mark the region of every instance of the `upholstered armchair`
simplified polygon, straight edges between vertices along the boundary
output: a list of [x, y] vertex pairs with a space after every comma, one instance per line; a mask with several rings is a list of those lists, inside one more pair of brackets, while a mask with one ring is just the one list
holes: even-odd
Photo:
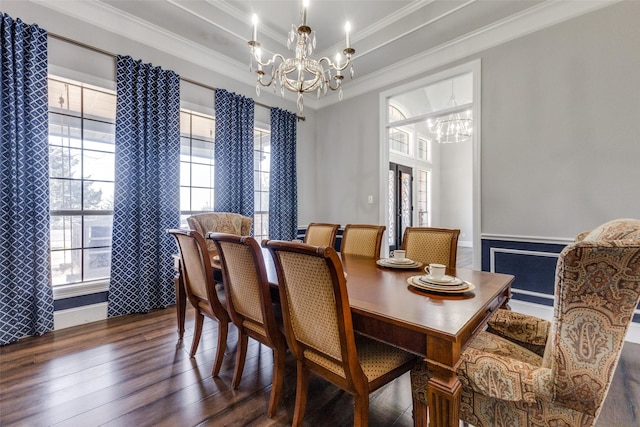
[[[190, 228], [200, 233], [204, 238], [208, 232], [215, 232], [226, 233], [244, 236], [251, 234], [252, 219], [236, 213], [222, 212], [206, 212], [208, 213], [194, 214], [186, 219]], [[217, 254], [217, 249], [213, 241], [207, 239], [206, 243], [210, 253], [212, 256]]]
[[[640, 299], [640, 220], [614, 220], [588, 233], [583, 233], [561, 252], [556, 269], [554, 316], [552, 322], [499, 309], [490, 320], [488, 330], [480, 333], [463, 352], [457, 373], [462, 385], [460, 419], [475, 426], [592, 426], [597, 419], [611, 382], [634, 310]], [[412, 386], [415, 399], [425, 400], [428, 375], [423, 363], [412, 371]]]

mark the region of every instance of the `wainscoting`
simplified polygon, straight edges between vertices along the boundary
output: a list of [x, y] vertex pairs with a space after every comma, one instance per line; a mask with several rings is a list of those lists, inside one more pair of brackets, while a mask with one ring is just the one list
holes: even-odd
[[[559, 254], [573, 240], [567, 239], [546, 239], [531, 237], [482, 235], [482, 270], [500, 273], [512, 274], [516, 277], [512, 287], [512, 301], [511, 306], [513, 310], [533, 315], [550, 320], [553, 314], [555, 269]], [[627, 336], [628, 341], [640, 343], [640, 305], [636, 310], [633, 321]]]

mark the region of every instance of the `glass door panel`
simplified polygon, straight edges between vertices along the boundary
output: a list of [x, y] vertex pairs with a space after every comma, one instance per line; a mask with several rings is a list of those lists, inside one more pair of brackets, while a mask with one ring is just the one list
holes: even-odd
[[394, 163], [390, 163], [389, 172], [389, 249], [392, 250], [401, 247], [404, 231], [407, 227], [412, 225], [413, 211], [412, 189], [413, 185], [413, 173], [412, 168]]

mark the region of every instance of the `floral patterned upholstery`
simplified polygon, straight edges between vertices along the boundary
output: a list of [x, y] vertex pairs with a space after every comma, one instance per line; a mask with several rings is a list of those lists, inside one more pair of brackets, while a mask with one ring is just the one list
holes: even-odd
[[[252, 223], [252, 219], [236, 213], [220, 212], [211, 212], [192, 215], [186, 219], [190, 228], [198, 232], [204, 237], [209, 232], [217, 232], [226, 233], [244, 236], [250, 235]], [[207, 239], [206, 242], [211, 255], [217, 254], [217, 249], [215, 245], [212, 241]]]
[[[594, 426], [610, 385], [633, 313], [640, 300], [640, 220], [623, 219], [607, 223], [588, 233], [581, 233], [573, 244], [566, 247], [560, 254], [556, 270], [554, 318], [551, 323], [525, 315], [498, 310], [491, 320], [488, 330], [479, 334], [462, 353], [458, 376], [463, 386], [460, 413], [461, 419], [475, 426]], [[415, 397], [424, 401], [429, 374], [423, 362], [412, 371], [412, 386]]]
[[406, 252], [406, 258], [426, 264], [435, 263], [443, 264], [449, 267], [456, 267], [457, 245], [460, 229], [450, 229], [423, 227], [407, 227], [403, 236], [402, 247]]

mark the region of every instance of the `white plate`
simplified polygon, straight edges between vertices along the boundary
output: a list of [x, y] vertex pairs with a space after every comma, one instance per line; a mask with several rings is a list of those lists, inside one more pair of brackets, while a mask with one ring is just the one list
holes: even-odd
[[212, 260], [216, 261], [220, 261], [220, 259], [219, 255], [214, 255], [212, 258]]
[[399, 259], [393, 258], [387, 258], [386, 261], [393, 264], [415, 264], [415, 261], [412, 260], [408, 258]]
[[476, 288], [473, 284], [466, 282], [462, 282], [462, 284], [456, 286], [436, 285], [424, 283], [419, 280], [419, 276], [412, 276], [407, 279], [408, 284], [418, 289], [423, 290], [440, 293], [459, 294], [472, 291]]
[[379, 259], [376, 261], [377, 265], [381, 266], [382, 267], [394, 268], [403, 269], [411, 269], [418, 268], [422, 267], [423, 264], [419, 262], [414, 262], [411, 264], [404, 264], [394, 263], [388, 262], [388, 259]]
[[422, 283], [438, 285], [445, 286], [453, 286], [463, 284], [462, 280], [455, 277], [449, 276], [444, 276], [440, 279], [436, 279], [429, 275], [422, 275], [419, 279]]

